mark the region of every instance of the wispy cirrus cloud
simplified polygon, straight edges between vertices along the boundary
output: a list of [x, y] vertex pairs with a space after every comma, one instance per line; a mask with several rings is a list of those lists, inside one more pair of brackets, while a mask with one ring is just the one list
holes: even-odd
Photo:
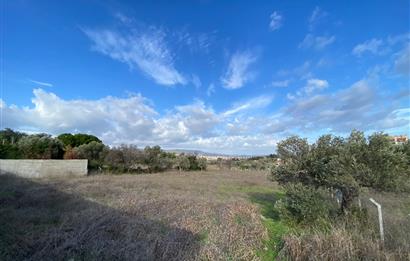
[[288, 87], [291, 81], [292, 80], [287, 79], [289, 80], [274, 81], [270, 84], [274, 87]]
[[374, 38], [370, 40], [369, 40], [355, 46], [352, 51], [353, 54], [360, 57], [361, 56], [365, 53], [369, 53], [378, 55], [383, 53], [384, 52], [382, 48], [383, 44], [383, 40]]
[[53, 87], [53, 84], [51, 83], [40, 81], [38, 81], [30, 79], [29, 81], [37, 85], [43, 86], [46, 87]]
[[236, 114], [240, 112], [258, 109], [263, 108], [271, 104], [273, 100], [273, 96], [267, 95], [263, 95], [253, 98], [252, 98], [244, 102], [237, 103], [230, 109], [222, 113], [223, 116], [230, 116]]
[[215, 90], [215, 86], [212, 82], [208, 87], [207, 89], [207, 93], [206, 91], [208, 97], [210, 97], [214, 92], [215, 94], [216, 88]]
[[307, 34], [301, 43], [300, 43], [298, 47], [303, 49], [307, 49], [312, 48], [317, 50], [321, 50], [335, 42], [336, 38], [335, 36], [316, 36], [312, 34]]
[[269, 27], [271, 31], [273, 31], [278, 30], [281, 26], [282, 28], [282, 23], [283, 17], [279, 12], [275, 11], [270, 15], [270, 20]]
[[321, 21], [327, 16], [328, 16], [328, 13], [322, 10], [320, 7], [316, 6], [309, 18], [308, 20], [309, 24], [309, 29], [310, 31], [314, 30], [314, 29], [320, 22]]
[[226, 89], [237, 89], [243, 87], [245, 83], [249, 82], [253, 78], [255, 74], [250, 69], [251, 65], [255, 63], [258, 57], [257, 53], [247, 50], [248, 51], [237, 52], [232, 55], [229, 62], [228, 67], [224, 75], [222, 76], [221, 81], [223, 85]]
[[410, 42], [408, 45], [404, 47], [401, 51], [398, 52], [397, 57], [394, 63], [394, 67], [396, 72], [400, 74], [410, 76]]
[[108, 56], [115, 60], [125, 63], [133, 69], [137, 68], [146, 75], [154, 80], [156, 83], [169, 86], [179, 84], [186, 84], [187, 80], [175, 67], [173, 54], [167, 45], [165, 32], [153, 27], [143, 30], [129, 30], [125, 33], [118, 31], [106, 29], [83, 29], [83, 31], [93, 43], [92, 48], [93, 50]]

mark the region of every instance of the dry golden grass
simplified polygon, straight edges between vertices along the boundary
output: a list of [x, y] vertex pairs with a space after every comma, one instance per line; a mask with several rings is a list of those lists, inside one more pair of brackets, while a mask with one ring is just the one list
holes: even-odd
[[10, 176], [0, 176], [0, 260], [53, 260], [60, 259], [89, 260], [253, 260], [259, 259], [255, 252], [263, 247], [262, 241], [267, 238], [266, 231], [261, 222], [259, 209], [248, 200], [248, 191], [271, 190], [274, 185], [266, 179], [266, 174], [259, 172], [209, 171], [184, 173], [174, 172], [145, 175], [103, 175], [69, 179], [63, 178], [28, 180]]

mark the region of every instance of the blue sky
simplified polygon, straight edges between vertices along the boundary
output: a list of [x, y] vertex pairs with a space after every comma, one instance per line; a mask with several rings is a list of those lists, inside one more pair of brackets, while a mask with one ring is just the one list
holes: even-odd
[[393, 134], [409, 134], [410, 110], [410, 10], [409, 1], [243, 1], [32, 1], [1, 1], [2, 16], [1, 27], [2, 33], [1, 126], [31, 132], [48, 132], [56, 135], [63, 132], [84, 132], [98, 135], [108, 144], [134, 143], [140, 146], [158, 144], [166, 148], [182, 148], [234, 154], [261, 154], [273, 152], [278, 141], [291, 134], [298, 134], [311, 140], [326, 132], [344, 136], [354, 128], [368, 132], [383, 131]]

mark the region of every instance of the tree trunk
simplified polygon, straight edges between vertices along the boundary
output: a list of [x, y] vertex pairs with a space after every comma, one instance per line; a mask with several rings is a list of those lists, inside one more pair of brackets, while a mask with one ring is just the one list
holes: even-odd
[[342, 213], [346, 214], [350, 208], [354, 199], [358, 196], [358, 192], [356, 188], [350, 187], [346, 187], [340, 189], [342, 193], [342, 197], [341, 204], [340, 208]]

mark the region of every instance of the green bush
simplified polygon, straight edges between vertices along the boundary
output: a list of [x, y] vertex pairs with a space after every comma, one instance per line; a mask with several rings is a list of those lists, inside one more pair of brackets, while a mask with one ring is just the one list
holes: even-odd
[[275, 205], [276, 210], [280, 213], [281, 218], [292, 224], [303, 225], [322, 224], [326, 224], [332, 212], [332, 205], [328, 198], [325, 191], [305, 186], [301, 184], [292, 184], [286, 186], [286, 190], [285, 197], [277, 201]]

